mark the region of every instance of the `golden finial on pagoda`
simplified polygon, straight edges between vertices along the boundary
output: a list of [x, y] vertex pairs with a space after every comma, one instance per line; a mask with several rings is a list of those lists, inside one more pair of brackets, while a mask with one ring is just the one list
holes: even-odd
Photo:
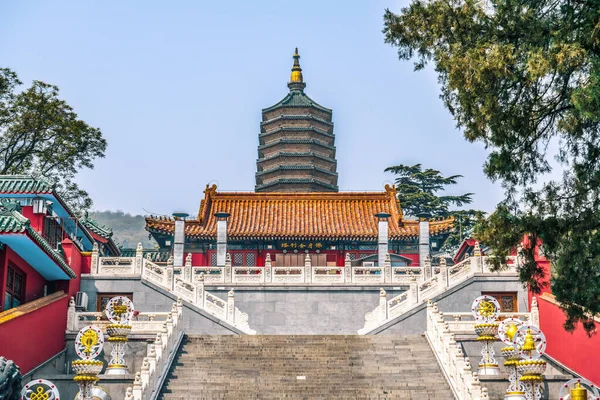
[[302, 82], [303, 82], [302, 70], [300, 66], [299, 61], [300, 56], [298, 53], [298, 49], [296, 46], [295, 51], [295, 53], [293, 57], [294, 58], [294, 62], [292, 70], [290, 79], [290, 83], [297, 82], [301, 83]]

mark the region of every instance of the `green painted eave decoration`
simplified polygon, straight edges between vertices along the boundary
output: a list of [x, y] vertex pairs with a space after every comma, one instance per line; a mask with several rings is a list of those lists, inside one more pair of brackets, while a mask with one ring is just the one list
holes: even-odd
[[62, 268], [69, 277], [73, 278], [77, 277], [75, 273], [69, 266], [61, 255], [55, 250], [51, 246], [39, 233], [29, 226], [27, 226], [27, 231], [30, 236], [39, 246], [43, 248], [50, 257]]
[[266, 184], [258, 185], [254, 188], [257, 190], [273, 186], [279, 184], [315, 184], [333, 189], [337, 191], [339, 186], [329, 184], [316, 179], [308, 178], [283, 178], [271, 182]]
[[302, 91], [296, 90], [291, 90], [286, 97], [276, 104], [268, 108], [262, 110], [263, 113], [275, 110], [279, 108], [288, 107], [311, 107], [317, 109], [326, 113], [332, 113], [332, 110], [324, 107], [320, 105], [314, 101]]
[[336, 160], [313, 152], [279, 152], [269, 157], [263, 158], [258, 159], [257, 162], [260, 162], [273, 159], [280, 157], [313, 157], [328, 161], [336, 164]]
[[258, 172], [257, 171], [256, 176], [261, 176], [273, 172], [285, 170], [313, 170], [321, 172], [330, 175], [335, 176], [339, 175], [335, 172], [332, 172], [323, 168], [317, 166], [311, 165], [282, 165], [277, 167]]
[[63, 258], [37, 231], [30, 226], [30, 221], [20, 213], [20, 206], [15, 202], [9, 199], [0, 199], [0, 233], [27, 233], [32, 240], [39, 246], [72, 278], [76, 278], [76, 275]]
[[113, 233], [112, 229], [103, 225], [99, 224], [98, 222], [93, 219], [86, 213], [84, 217], [80, 221], [83, 226], [93, 232], [105, 239], [108, 239], [112, 237]]
[[333, 150], [335, 150], [335, 146], [331, 146], [327, 144], [317, 140], [313, 139], [280, 139], [274, 141], [258, 147], [259, 150], [283, 144], [312, 144], [316, 145]]
[[258, 137], [265, 137], [276, 133], [283, 132], [314, 132], [334, 139], [335, 135], [326, 131], [313, 127], [281, 127], [267, 132], [260, 133]]
[[310, 120], [319, 122], [330, 126], [334, 126], [334, 122], [326, 120], [313, 115], [308, 114], [302, 115], [292, 115], [286, 114], [269, 119], [270, 120], [261, 121], [260, 125], [263, 126], [281, 120]]
[[31, 176], [23, 175], [0, 175], [0, 193], [52, 193], [54, 189], [54, 185], [48, 180], [42, 177], [35, 178]]

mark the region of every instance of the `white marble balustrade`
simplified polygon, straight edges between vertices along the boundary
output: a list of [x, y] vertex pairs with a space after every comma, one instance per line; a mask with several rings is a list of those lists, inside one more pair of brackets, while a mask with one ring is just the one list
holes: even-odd
[[[491, 274], [491, 264], [486, 256], [473, 256], [453, 266], [447, 267], [443, 259], [441, 265], [435, 268], [433, 276], [425, 281], [419, 282], [414, 275], [409, 282], [409, 290], [385, 302], [380, 299], [380, 303], [375, 310], [366, 314], [364, 327], [357, 332], [361, 334], [366, 334], [383, 325], [392, 319], [415, 307], [419, 304], [432, 298], [452, 287], [463, 282], [477, 274]], [[514, 257], [509, 257], [509, 264], [495, 274], [510, 274], [514, 275], [517, 271], [517, 264], [518, 260]], [[425, 263], [425, 269], [431, 269], [429, 258]], [[381, 289], [383, 295], [385, 296], [385, 291]]]
[[[488, 399], [487, 389], [481, 386], [477, 373], [472, 371], [471, 365], [468, 357], [463, 354], [461, 345], [456, 342], [455, 335], [462, 334], [475, 334], [475, 321], [471, 312], [440, 312], [436, 304], [428, 300], [427, 309], [427, 327], [426, 336], [431, 347], [436, 356], [450, 386], [458, 398], [468, 400], [481, 400]], [[499, 319], [510, 318], [517, 318], [529, 325], [539, 326], [539, 312], [536, 298], [534, 296], [529, 312], [500, 313]]]
[[173, 258], [168, 259], [166, 265], [159, 265], [143, 257], [143, 248], [139, 244], [135, 257], [98, 257], [97, 247], [92, 254], [92, 274], [108, 276], [129, 275], [142, 275], [142, 278], [156, 282], [162, 286], [172, 287], [174, 277], [180, 277], [184, 280], [197, 284], [202, 280], [204, 284], [223, 284], [230, 283], [238, 285], [259, 285], [270, 284], [293, 285], [364, 285], [385, 283], [407, 285], [412, 281], [423, 282], [425, 274], [423, 268], [419, 266], [392, 266], [388, 253], [384, 266], [351, 266], [351, 260], [347, 257], [343, 266], [313, 266], [308, 255], [303, 266], [277, 266], [272, 263], [268, 253], [264, 266], [232, 266], [231, 257], [227, 254], [225, 266], [192, 266], [191, 253], [186, 257], [185, 265], [178, 267], [173, 266]]

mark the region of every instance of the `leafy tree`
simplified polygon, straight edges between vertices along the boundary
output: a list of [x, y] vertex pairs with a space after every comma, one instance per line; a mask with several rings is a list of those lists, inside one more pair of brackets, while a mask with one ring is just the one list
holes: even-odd
[[403, 211], [406, 215], [425, 219], [440, 217], [454, 216], [456, 220], [455, 229], [444, 243], [443, 250], [450, 251], [455, 249], [472, 230], [478, 217], [482, 215], [482, 211], [474, 210], [450, 210], [454, 206], [459, 207], [471, 203], [473, 192], [455, 196], [442, 196], [437, 193], [443, 191], [449, 186], [457, 184], [457, 179], [463, 175], [456, 175], [445, 177], [438, 170], [428, 169], [423, 170], [420, 163], [412, 166], [400, 165], [386, 168], [384, 172], [391, 172], [398, 176], [395, 180], [399, 200]]
[[455, 226], [443, 244], [441, 250], [450, 252], [452, 253], [458, 250], [464, 239], [471, 237], [474, 235], [476, 227], [485, 216], [485, 212], [484, 211], [472, 209], [466, 210], [456, 210], [452, 212], [452, 215], [455, 219]]
[[430, 218], [451, 215], [450, 206], [460, 206], [471, 203], [473, 193], [469, 193], [457, 196], [440, 196], [436, 193], [443, 190], [448, 186], [457, 184], [457, 179], [462, 177], [462, 175], [455, 175], [447, 177], [442, 176], [441, 172], [433, 169], [427, 169], [423, 170], [421, 164], [417, 164], [412, 166], [401, 165], [389, 167], [383, 171], [390, 172], [398, 176], [395, 180], [400, 203], [405, 214], [420, 218]]
[[[433, 64], [441, 87], [441, 98], [468, 140], [482, 142], [491, 151], [483, 170], [491, 179], [501, 181], [506, 191], [506, 198], [499, 208], [479, 230], [480, 235], [498, 256], [506, 255], [527, 235], [529, 244], [521, 251], [526, 263], [520, 271], [522, 281], [529, 283], [534, 291], [540, 289], [536, 282], [542, 273], [534, 261], [535, 243], [543, 242], [544, 252], [552, 261], [552, 291], [567, 313], [566, 329], [572, 329], [579, 320], [589, 333], [593, 327], [592, 317], [600, 314], [600, 149], [600, 2], [595, 0], [416, 0], [397, 15], [386, 9], [384, 17], [385, 41], [397, 47], [400, 60], [416, 59], [415, 70], [423, 69], [429, 61]], [[550, 160], [554, 156], [563, 173], [562, 179], [552, 180], [543, 175], [552, 170]], [[557, 147], [556, 155], [548, 150]]]
[[91, 206], [92, 202], [87, 193], [78, 186], [74, 179], [77, 172], [84, 168], [93, 168], [95, 159], [104, 156], [107, 143], [99, 129], [90, 126], [79, 118], [69, 105], [58, 97], [59, 89], [55, 86], [39, 81], [34, 81], [30, 87], [18, 93], [17, 88], [22, 84], [15, 73], [8, 69], [0, 69], [0, 174], [28, 174], [46, 177], [54, 182], [59, 192], [76, 213], [80, 213]]

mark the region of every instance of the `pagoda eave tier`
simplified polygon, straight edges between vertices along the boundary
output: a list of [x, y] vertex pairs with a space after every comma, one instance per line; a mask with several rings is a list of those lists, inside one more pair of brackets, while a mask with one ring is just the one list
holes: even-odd
[[[390, 241], [415, 241], [419, 235], [419, 221], [403, 220], [401, 211], [394, 188], [386, 185], [386, 192], [318, 192], [296, 193], [265, 192], [253, 193], [230, 192], [217, 192], [215, 184], [205, 190], [205, 198], [201, 203], [197, 219], [185, 221], [185, 235], [188, 240], [208, 241], [213, 242], [216, 238], [216, 211], [229, 213], [227, 233], [229, 241], [250, 240], [260, 241], [273, 240], [312, 240], [376, 242], [378, 235], [378, 220], [374, 214], [381, 213], [390, 213], [388, 230]], [[146, 229], [156, 237], [174, 236], [174, 220], [166, 217], [146, 217]], [[429, 232], [433, 238], [448, 234], [454, 227], [454, 218], [430, 221]]]
[[[323, 180], [312, 178], [285, 178], [280, 175], [278, 178], [255, 186], [255, 192], [271, 192], [271, 191], [292, 193], [305, 192], [337, 192], [339, 189], [337, 185], [322, 181]], [[332, 181], [337, 182], [337, 173]], [[260, 181], [259, 177], [256, 179]]]

